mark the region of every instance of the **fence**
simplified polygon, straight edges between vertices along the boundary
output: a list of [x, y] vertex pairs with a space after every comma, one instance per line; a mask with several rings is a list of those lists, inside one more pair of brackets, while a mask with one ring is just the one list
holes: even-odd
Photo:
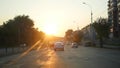
[[19, 53], [26, 51], [29, 47], [14, 47], [12, 48], [0, 48], [0, 57], [11, 55]]

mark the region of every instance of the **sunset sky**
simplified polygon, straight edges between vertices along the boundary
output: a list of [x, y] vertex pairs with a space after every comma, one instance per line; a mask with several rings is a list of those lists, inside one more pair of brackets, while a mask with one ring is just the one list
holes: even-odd
[[2, 25], [2, 23], [10, 19], [13, 19], [15, 16], [20, 15], [29, 15], [31, 19], [35, 22], [35, 27], [38, 27], [40, 31], [42, 31], [53, 34], [57, 36], [64, 36], [66, 31], [69, 29], [71, 29], [76, 30], [78, 26], [80, 29], [84, 27], [90, 23], [90, 14], [91, 10], [89, 6], [83, 4], [83, 2], [85, 2], [90, 5], [91, 5], [93, 13], [93, 19], [96, 20], [96, 18], [101, 17], [107, 17], [107, 1], [109, 0], [0, 0], [0, 25]]

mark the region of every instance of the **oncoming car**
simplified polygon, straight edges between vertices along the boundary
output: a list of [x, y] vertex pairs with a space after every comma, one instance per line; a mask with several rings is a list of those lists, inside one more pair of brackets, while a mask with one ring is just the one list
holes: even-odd
[[64, 51], [64, 46], [63, 42], [55, 42], [54, 44], [54, 48], [55, 52], [56, 50], [60, 50]]

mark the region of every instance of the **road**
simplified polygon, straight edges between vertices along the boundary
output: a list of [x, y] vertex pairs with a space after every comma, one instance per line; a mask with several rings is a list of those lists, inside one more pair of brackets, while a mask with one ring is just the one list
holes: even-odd
[[116, 50], [100, 48], [86, 47], [80, 46], [77, 48], [72, 48], [69, 46], [65, 46], [65, 51], [55, 51], [51, 49], [42, 49], [38, 51], [39, 50], [34, 50], [28, 53], [14, 55], [6, 57], [0, 58], [0, 68], [120, 68], [120, 50]]

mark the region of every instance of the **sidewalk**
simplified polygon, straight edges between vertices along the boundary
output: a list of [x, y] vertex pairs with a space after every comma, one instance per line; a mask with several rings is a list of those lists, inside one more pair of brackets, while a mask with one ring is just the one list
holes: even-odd
[[120, 46], [116, 46], [110, 45], [103, 45], [103, 47], [108, 48], [119, 49], [120, 49]]

